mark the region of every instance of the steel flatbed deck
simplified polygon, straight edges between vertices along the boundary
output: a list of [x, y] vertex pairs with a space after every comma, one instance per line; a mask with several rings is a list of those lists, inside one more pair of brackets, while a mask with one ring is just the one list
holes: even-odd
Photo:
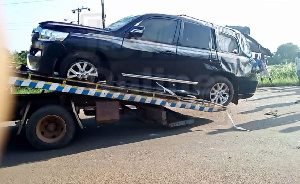
[[85, 127], [79, 116], [79, 112], [82, 111], [87, 115], [95, 116], [95, 123], [111, 123], [119, 120], [121, 114], [130, 114], [135, 116], [145, 122], [150, 123], [156, 123], [170, 127], [192, 124], [194, 121], [188, 117], [174, 112], [165, 107], [173, 107], [208, 112], [217, 112], [227, 110], [224, 106], [203, 100], [189, 97], [185, 97], [159, 92], [155, 92], [125, 87], [120, 87], [109, 85], [102, 83], [94, 83], [79, 81], [56, 77], [49, 77], [27, 72], [17, 71], [9, 79], [9, 84], [18, 87], [27, 87], [37, 89], [50, 90], [39, 94], [31, 94], [15, 95], [16, 104], [14, 117], [10, 120], [15, 120], [19, 127], [18, 135], [26, 124], [26, 135], [29, 142], [36, 148], [41, 150], [61, 148], [67, 145], [74, 137], [76, 124], [81, 128]]

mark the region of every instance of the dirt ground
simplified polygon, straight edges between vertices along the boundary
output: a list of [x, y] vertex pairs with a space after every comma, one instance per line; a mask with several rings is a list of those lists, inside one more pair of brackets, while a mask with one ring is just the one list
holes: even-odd
[[9, 126], [10, 134], [0, 169], [0, 183], [300, 183], [300, 103], [294, 103], [300, 99], [300, 87], [279, 87], [275, 88], [260, 88], [254, 97], [247, 100], [241, 100], [239, 105], [230, 104], [228, 111], [237, 125], [250, 130], [250, 132], [235, 130], [225, 112], [209, 113], [188, 110], [172, 109], [191, 116], [196, 120], [193, 125], [169, 129], [155, 126], [144, 125], [139, 120], [126, 116], [120, 122], [113, 124], [98, 126], [89, 119], [83, 120], [86, 128], [78, 131], [75, 138], [71, 144], [63, 149], [41, 152], [33, 149], [26, 140], [24, 130], [20, 136], [15, 136], [16, 128], [9, 123], [1, 124], [2, 128]]

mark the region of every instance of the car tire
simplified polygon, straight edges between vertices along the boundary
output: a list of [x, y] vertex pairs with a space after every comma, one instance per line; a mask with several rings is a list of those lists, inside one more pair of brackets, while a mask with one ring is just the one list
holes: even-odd
[[[107, 85], [108, 84], [112, 84], [113, 80], [113, 76], [111, 71], [107, 69], [104, 66], [98, 57], [94, 56], [86, 56], [85, 58], [79, 57], [75, 55], [68, 55], [62, 62], [59, 68], [59, 73], [60, 77], [83, 81], [92, 82], [96, 82], [106, 80]], [[91, 70], [92, 70], [92, 71], [91, 75], [85, 75], [85, 73], [83, 72], [89, 73], [87, 72]], [[82, 74], [76, 74], [73, 72], [82, 72]], [[75, 70], [72, 72], [71, 69]], [[91, 69], [93, 68], [95, 69], [93, 70]], [[78, 67], [80, 66], [81, 68]]]
[[26, 126], [26, 135], [27, 139], [32, 146], [39, 150], [47, 150], [61, 148], [65, 146], [73, 139], [75, 132], [76, 127], [75, 125], [75, 121], [72, 115], [64, 108], [60, 106], [56, 105], [49, 105], [40, 108], [31, 115]]
[[213, 82], [208, 86], [204, 89], [203, 98], [205, 100], [206, 100], [219, 104], [226, 106], [232, 101], [234, 94], [234, 89], [232, 84], [227, 78], [220, 76], [214, 76], [213, 79], [214, 82]]

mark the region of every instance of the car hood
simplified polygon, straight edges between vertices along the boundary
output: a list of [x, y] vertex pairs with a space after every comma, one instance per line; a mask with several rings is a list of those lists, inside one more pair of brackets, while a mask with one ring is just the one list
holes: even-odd
[[47, 22], [42, 22], [38, 25], [43, 29], [49, 29], [57, 31], [72, 33], [80, 33], [84, 34], [91, 33], [103, 33], [101, 34], [110, 33], [108, 32], [110, 31], [99, 28], [86, 26], [73, 24], [69, 23], [59, 22], [49, 21], [45, 21]]

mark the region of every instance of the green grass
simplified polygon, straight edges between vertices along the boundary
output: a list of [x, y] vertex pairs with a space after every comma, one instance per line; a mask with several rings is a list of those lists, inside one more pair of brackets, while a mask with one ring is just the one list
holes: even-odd
[[[38, 94], [42, 92], [42, 89], [38, 89], [26, 87], [17, 87], [15, 88], [13, 93], [16, 94]], [[50, 92], [52, 91], [45, 90], [45, 92]]]
[[262, 81], [261, 82], [259, 77], [258, 80], [259, 78], [259, 82], [258, 87], [269, 87], [286, 86], [300, 86], [300, 82], [299, 82], [298, 78], [290, 78], [282, 79], [278, 78], [274, 79], [273, 77], [272, 82], [272, 83], [266, 78]]
[[260, 75], [258, 74], [259, 83], [258, 86], [261, 87], [268, 87], [287, 86], [295, 86], [300, 85], [296, 71], [296, 67], [295, 63], [286, 63], [284, 64], [267, 66], [270, 73], [272, 79], [272, 83], [266, 78], [265, 77], [263, 81], [260, 80]]

